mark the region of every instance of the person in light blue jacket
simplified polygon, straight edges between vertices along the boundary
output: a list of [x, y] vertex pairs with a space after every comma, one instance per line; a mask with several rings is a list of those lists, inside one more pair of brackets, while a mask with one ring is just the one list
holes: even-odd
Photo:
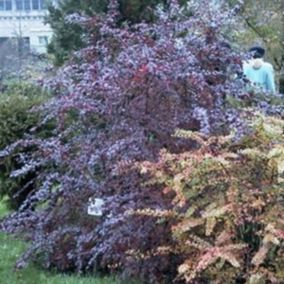
[[265, 92], [269, 92], [270, 93], [275, 94], [276, 92], [274, 77], [274, 72], [273, 67], [271, 64], [264, 61], [263, 58], [265, 54], [265, 49], [261, 48], [263, 47], [255, 46], [257, 47], [253, 47], [248, 51], [253, 54], [252, 55], [253, 58], [247, 62], [244, 63], [243, 67], [243, 71], [245, 76], [252, 84], [256, 89], [259, 89]]

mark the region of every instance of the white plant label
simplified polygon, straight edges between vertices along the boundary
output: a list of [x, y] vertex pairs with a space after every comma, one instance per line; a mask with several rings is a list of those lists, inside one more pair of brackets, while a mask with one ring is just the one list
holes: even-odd
[[104, 200], [99, 198], [90, 198], [89, 201], [88, 211], [88, 215], [97, 216], [102, 216], [103, 214], [103, 212]]

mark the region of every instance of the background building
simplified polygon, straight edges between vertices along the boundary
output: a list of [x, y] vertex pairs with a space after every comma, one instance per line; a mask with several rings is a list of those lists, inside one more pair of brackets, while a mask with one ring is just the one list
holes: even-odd
[[46, 53], [46, 47], [52, 35], [52, 32], [50, 26], [44, 23], [44, 17], [47, 12], [46, 6], [48, 0], [0, 0], [0, 46], [9, 40], [17, 40], [21, 49], [39, 53]]

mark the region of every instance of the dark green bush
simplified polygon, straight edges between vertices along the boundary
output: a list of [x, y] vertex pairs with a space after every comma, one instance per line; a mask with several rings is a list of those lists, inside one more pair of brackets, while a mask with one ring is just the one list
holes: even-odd
[[[13, 83], [8, 85], [4, 93], [0, 94], [0, 150], [4, 149], [9, 145], [23, 138], [33, 129], [40, 136], [45, 135], [50, 130], [46, 129], [37, 128], [41, 115], [40, 112], [33, 110], [33, 108], [42, 104], [48, 99], [48, 95], [42, 91], [41, 87], [26, 83]], [[36, 174], [30, 174], [20, 178], [13, 178], [9, 176], [11, 172], [18, 169], [22, 166], [18, 161], [17, 157], [24, 153], [19, 150], [13, 154], [13, 155], [0, 160], [0, 198], [6, 195], [9, 197], [8, 200], [10, 206], [14, 208], [18, 208], [29, 193], [34, 188], [35, 184], [33, 180]], [[31, 148], [24, 150], [26, 154], [34, 149]]]

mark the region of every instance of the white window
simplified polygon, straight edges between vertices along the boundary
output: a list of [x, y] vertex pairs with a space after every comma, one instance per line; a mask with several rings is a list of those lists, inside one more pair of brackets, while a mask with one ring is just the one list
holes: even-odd
[[[16, 10], [39, 10], [46, 9], [46, 1], [44, 0], [16, 0]], [[8, 0], [10, 1], [12, 0]]]
[[38, 0], [32, 0], [32, 6], [34, 10], [39, 10], [40, 8], [40, 4]]
[[12, 10], [12, 0], [0, 0], [0, 11], [7, 11]]
[[47, 46], [48, 42], [48, 37], [46, 36], [39, 36], [38, 38], [40, 46], [41, 45]]
[[23, 8], [24, 6], [24, 2], [23, 4], [24, 0], [16, 0], [16, 9], [19, 10], [24, 10]]

